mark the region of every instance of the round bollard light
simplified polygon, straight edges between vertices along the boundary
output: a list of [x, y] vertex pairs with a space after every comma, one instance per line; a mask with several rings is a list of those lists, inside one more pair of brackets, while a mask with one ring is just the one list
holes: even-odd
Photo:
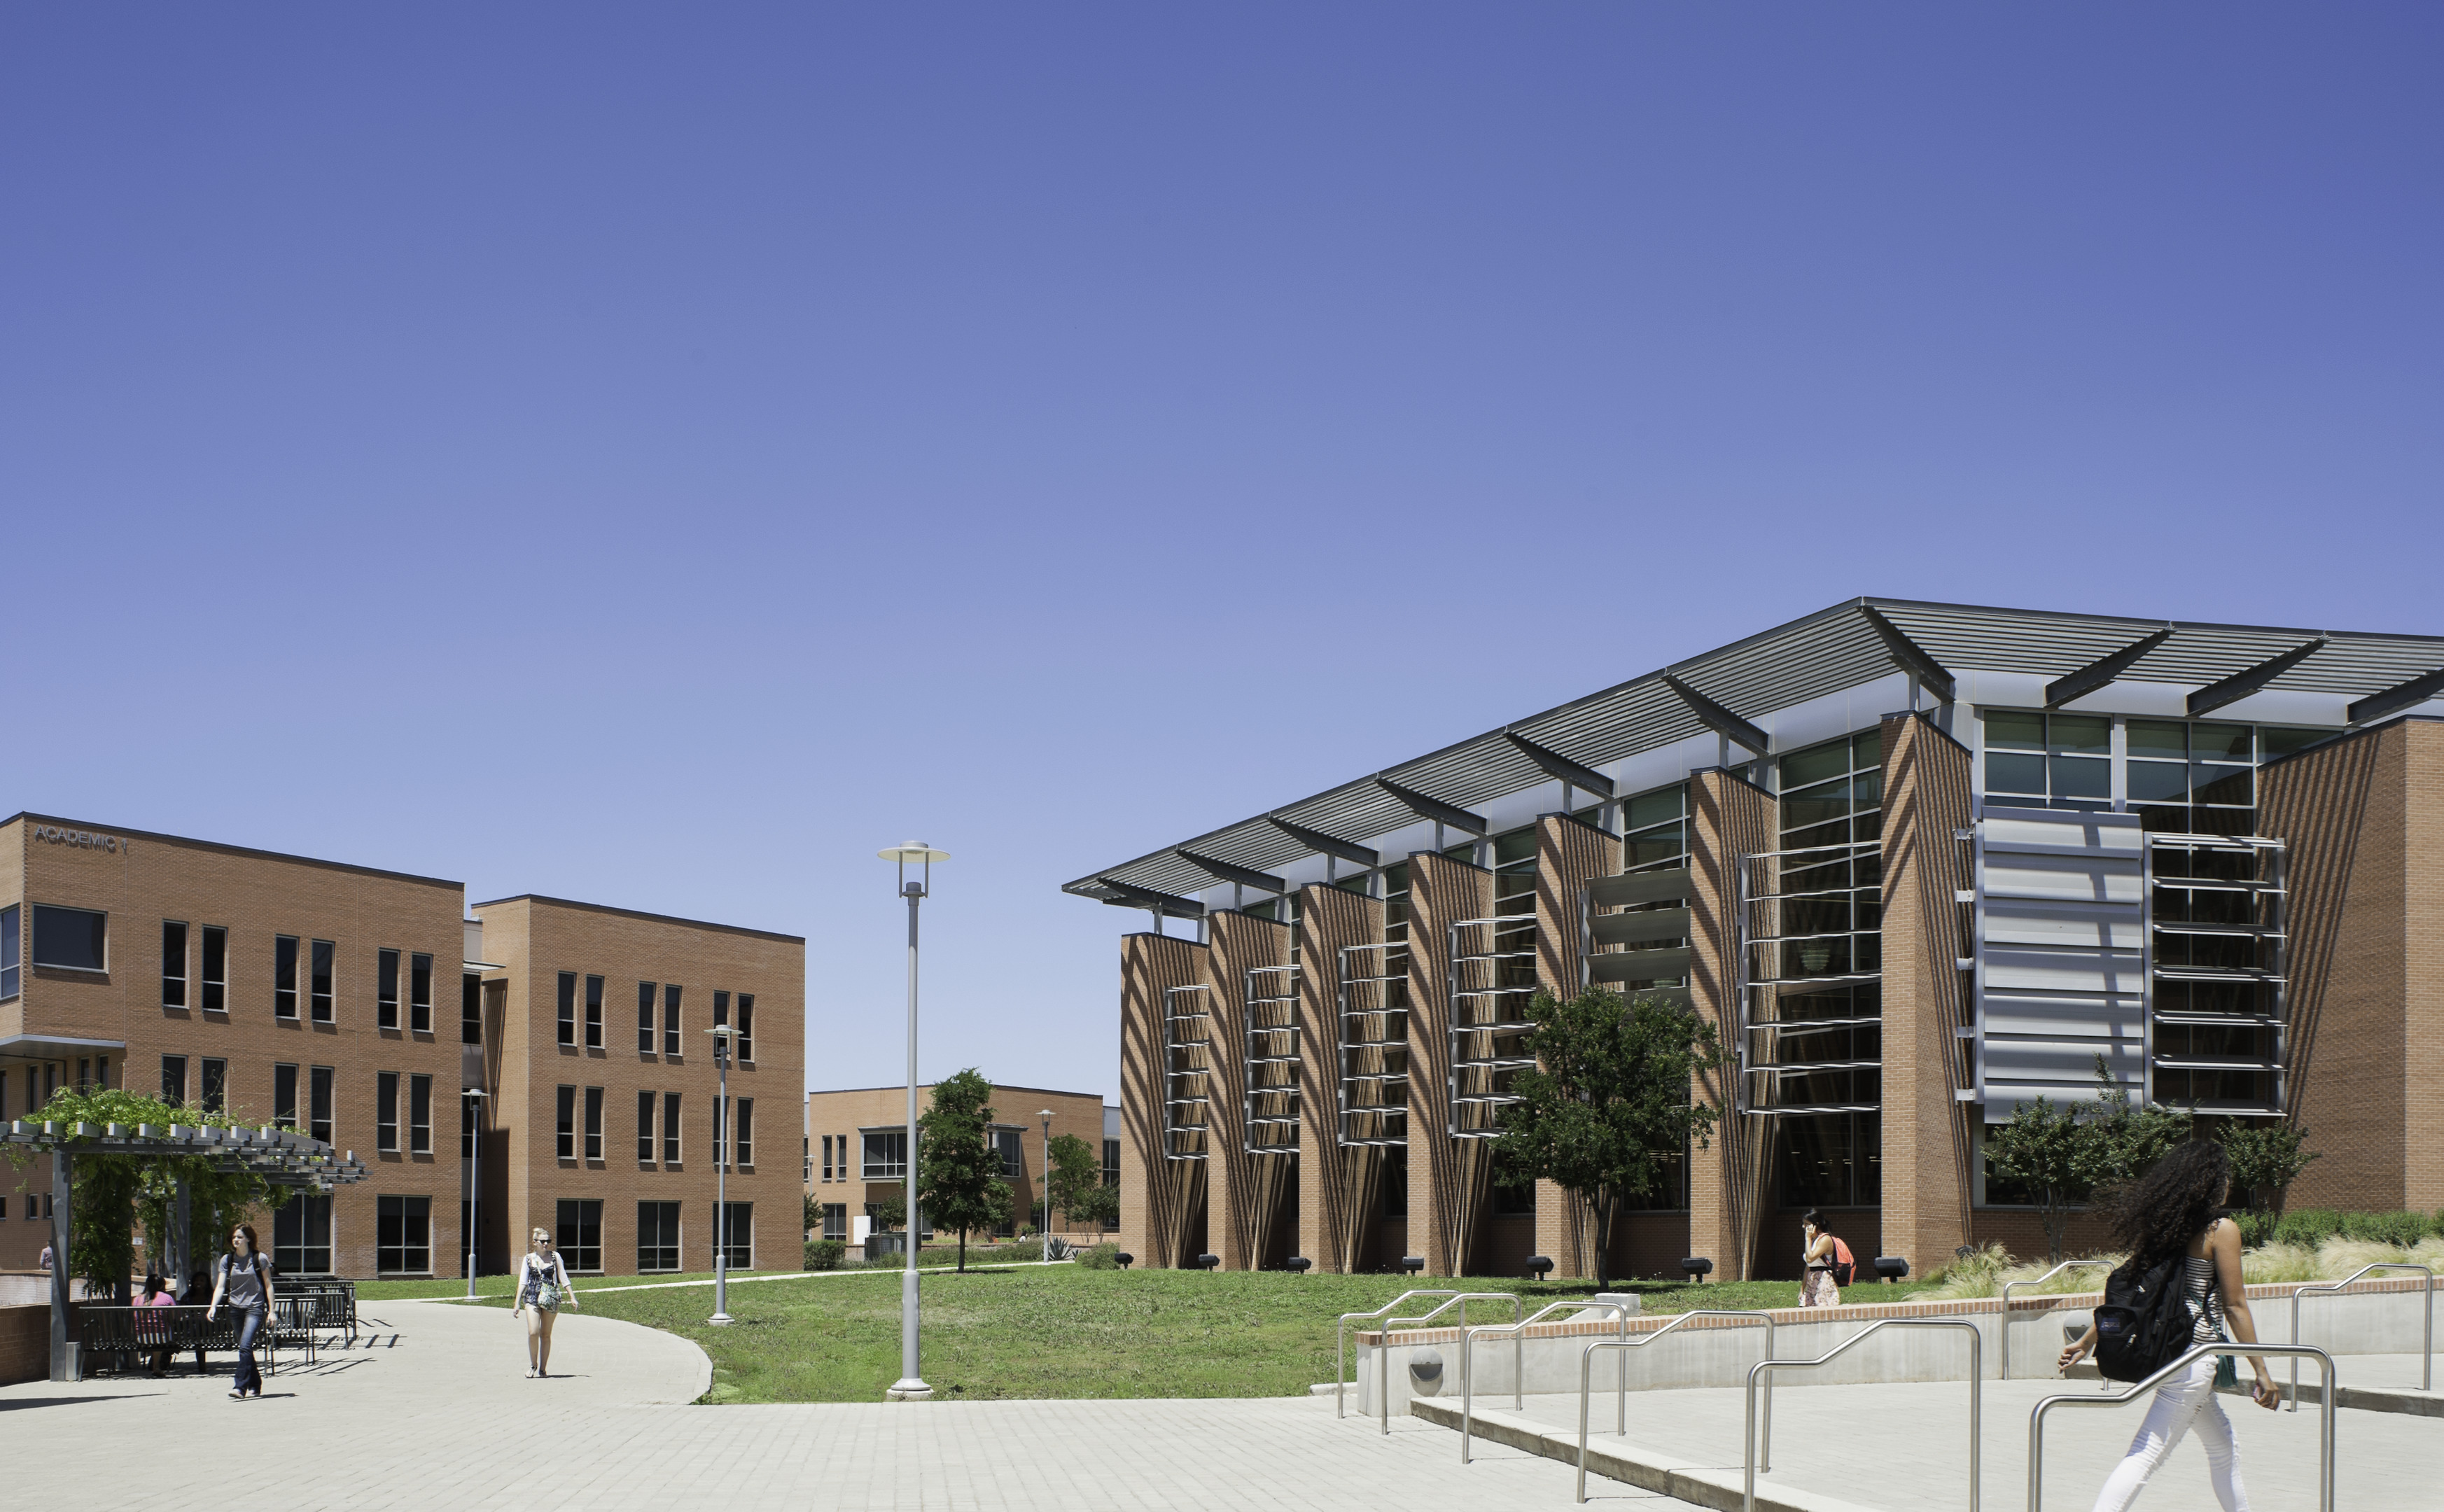
[[1874, 1262], [1874, 1269], [1884, 1283], [1896, 1282], [1908, 1276], [1910, 1267], [1906, 1257], [1878, 1257]]
[[1400, 1263], [1400, 1269], [1413, 1275], [1421, 1272], [1425, 1264], [1425, 1259], [1420, 1256], [1404, 1256]]
[[1204, 1253], [1197, 1256], [1194, 1263], [1197, 1267], [1209, 1272], [1219, 1265], [1219, 1259], [1217, 1255], [1211, 1253]]
[[1541, 1280], [1549, 1276], [1555, 1267], [1555, 1263], [1549, 1256], [1534, 1255], [1528, 1258], [1525, 1265], [1526, 1273], [1528, 1277]]
[[1285, 1262], [1285, 1268], [1293, 1273], [1305, 1273], [1312, 1267], [1312, 1260], [1304, 1256], [1291, 1256]]
[[1135, 1258], [1131, 1253], [1124, 1251], [1117, 1252], [1115, 1259], [1120, 1267], [1125, 1270], [1132, 1265]]
[[1714, 1267], [1714, 1263], [1709, 1258], [1697, 1256], [1685, 1257], [1679, 1264], [1691, 1282], [1702, 1283]]

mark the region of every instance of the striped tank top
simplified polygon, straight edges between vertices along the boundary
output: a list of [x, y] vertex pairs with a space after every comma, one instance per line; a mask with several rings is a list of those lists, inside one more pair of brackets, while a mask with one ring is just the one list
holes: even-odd
[[2225, 1337], [2223, 1314], [2218, 1294], [2214, 1264], [2213, 1257], [2186, 1257], [2184, 1264], [2185, 1286], [2193, 1305], [2194, 1318], [2193, 1343], [2216, 1342]]

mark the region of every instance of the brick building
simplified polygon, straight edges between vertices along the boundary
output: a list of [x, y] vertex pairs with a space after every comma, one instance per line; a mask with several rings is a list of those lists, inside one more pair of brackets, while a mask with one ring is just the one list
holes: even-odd
[[1161, 1265], [1211, 1249], [1228, 1265], [1382, 1269], [1417, 1255], [1430, 1274], [1515, 1272], [1532, 1252], [1590, 1274], [1593, 1233], [1559, 1190], [1496, 1184], [1490, 1156], [1532, 994], [1601, 984], [1669, 995], [1718, 1027], [1731, 1065], [1695, 1091], [1727, 1110], [1716, 1138], [1680, 1155], [1661, 1195], [1619, 1226], [1614, 1273], [1676, 1274], [1684, 1254], [1713, 1259], [1720, 1278], [1795, 1276], [1798, 1211], [1824, 1207], [1855, 1253], [1901, 1255], [1921, 1273], [1968, 1243], [2040, 1244], [2034, 1210], [1984, 1162], [1984, 1131], [2028, 1098], [2092, 1099], [2099, 1062], [2134, 1096], [2223, 1118], [2295, 1118], [2320, 1152], [2290, 1201], [2381, 1208], [2444, 1206], [2444, 638], [2193, 624], [1860, 599], [1066, 884], [1068, 893], [1155, 915], [1120, 941], [1123, 1244]]
[[[329, 1140], [371, 1168], [369, 1180], [287, 1204], [266, 1226], [274, 1260], [288, 1274], [463, 1275], [477, 1105], [483, 1120], [482, 1270], [502, 1270], [528, 1226], [560, 1226], [573, 1264], [600, 1250], [604, 1269], [622, 1273], [675, 1247], [690, 1270], [712, 1263], [715, 1070], [702, 1028], [733, 1012], [764, 1028], [731, 1078], [745, 1137], [759, 1080], [781, 1088], [766, 1097], [786, 1109], [803, 1083], [803, 944], [792, 938], [534, 898], [506, 899], [468, 918], [461, 883], [23, 813], [0, 824], [0, 1120], [29, 1117], [60, 1085], [120, 1085]], [[616, 979], [633, 995], [633, 977], [665, 983], [685, 1055], [639, 1054], [612, 1074], [618, 1039], [589, 1045], [592, 982]], [[48, 1157], [0, 1176], [0, 1270], [31, 1268], [47, 1239]], [[787, 1213], [773, 1234], [796, 1264], [797, 1216], [778, 1174], [792, 1169], [783, 1158], [732, 1173], [730, 1200]], [[624, 1161], [594, 1156], [627, 1153], [648, 1083], [685, 1158]], [[579, 977], [580, 1045], [559, 1044], [562, 972]], [[565, 1083], [574, 1088], [579, 1155], [556, 1158]], [[659, 1237], [675, 1203], [676, 1238]], [[630, 1228], [651, 1218], [652, 1245]]]
[[[823, 1237], [860, 1240], [873, 1224], [878, 1206], [901, 1197], [906, 1159], [906, 1087], [825, 1090], [806, 1094], [805, 1109], [805, 1191], [820, 1207]], [[1009, 1213], [999, 1233], [1012, 1234], [1028, 1222], [1033, 1203], [1042, 1197], [1044, 1111], [1051, 1112], [1049, 1136], [1074, 1135], [1101, 1152], [1107, 1182], [1117, 1183], [1120, 1154], [1119, 1109], [1106, 1106], [1099, 1094], [997, 1085], [993, 1089], [991, 1140], [1000, 1152], [1010, 1189]], [[1057, 1212], [1054, 1232], [1084, 1241], [1102, 1237], [1100, 1233], [1072, 1232]], [[918, 1086], [919, 1115], [931, 1106], [932, 1085]]]

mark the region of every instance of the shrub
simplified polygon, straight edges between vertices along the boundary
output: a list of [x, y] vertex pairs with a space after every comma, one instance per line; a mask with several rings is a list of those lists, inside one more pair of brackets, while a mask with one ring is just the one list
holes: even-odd
[[1082, 1251], [1077, 1258], [1076, 1263], [1082, 1268], [1095, 1270], [1113, 1270], [1120, 1268], [1118, 1258], [1120, 1252], [1117, 1244], [1102, 1243]]
[[2281, 1245], [2295, 1245], [2313, 1250], [2327, 1239], [2339, 1236], [2342, 1231], [2343, 1214], [2334, 1209], [2308, 1208], [2285, 1213], [2275, 1225], [2273, 1242]]
[[2344, 1239], [2407, 1247], [2417, 1244], [2430, 1230], [2430, 1221], [2425, 1213], [2415, 1211], [2347, 1212], [2341, 1215], [2340, 1235]]
[[2272, 1213], [2240, 1209], [2229, 1215], [2239, 1230], [2244, 1247], [2253, 1249], [2273, 1242], [2279, 1220]]
[[809, 1271], [834, 1270], [840, 1268], [847, 1248], [844, 1242], [835, 1239], [821, 1239], [805, 1243], [803, 1269]]

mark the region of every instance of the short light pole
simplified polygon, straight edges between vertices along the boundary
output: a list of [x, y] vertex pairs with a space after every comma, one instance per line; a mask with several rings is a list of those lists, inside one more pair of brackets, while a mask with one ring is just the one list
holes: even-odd
[[[921, 1220], [916, 1189], [918, 1152], [917, 1065], [919, 904], [930, 893], [930, 863], [950, 857], [919, 840], [878, 852], [879, 857], [898, 864], [898, 890], [908, 908], [906, 1034], [907, 1038], [906, 1140], [903, 1166], [903, 1206], [906, 1223], [902, 1289], [902, 1375], [885, 1393], [889, 1401], [929, 1400], [934, 1392], [919, 1374], [917, 1240]], [[905, 875], [910, 863], [920, 866], [920, 877], [911, 881]]]
[[1044, 1207], [1043, 1217], [1043, 1260], [1047, 1263], [1051, 1260], [1050, 1245], [1051, 1191], [1050, 1185], [1051, 1167], [1048, 1151], [1049, 1126], [1054, 1111], [1047, 1109], [1039, 1111], [1043, 1128], [1042, 1151], [1043, 1154]]
[[462, 1099], [474, 1098], [469, 1163], [469, 1193], [467, 1231], [466, 1297], [471, 1300], [474, 1299], [479, 1249], [478, 1237], [480, 1230], [480, 1155], [481, 1110], [487, 1095], [482, 1089], [462, 1088]]
[[716, 1127], [720, 1136], [716, 1141], [716, 1201], [714, 1225], [716, 1308], [708, 1324], [726, 1327], [733, 1322], [726, 1308], [726, 1282], [728, 1241], [728, 1214], [726, 1199], [726, 1175], [736, 1135], [732, 1111], [727, 1097], [727, 1072], [732, 1026], [723, 1024], [707, 1030], [715, 1040], [715, 1056], [719, 1080], [716, 1103]]

